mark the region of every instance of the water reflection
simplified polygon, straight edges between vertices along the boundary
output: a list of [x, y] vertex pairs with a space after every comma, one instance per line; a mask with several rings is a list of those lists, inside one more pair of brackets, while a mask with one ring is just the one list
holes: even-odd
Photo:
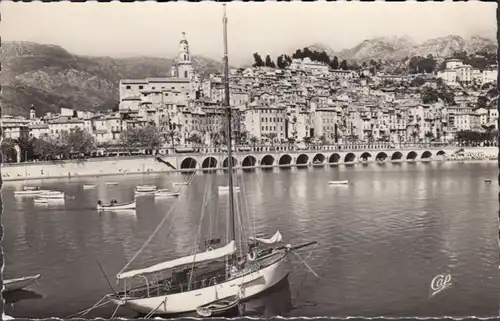
[[[497, 224], [498, 216], [498, 187], [484, 183], [484, 178], [492, 179], [497, 171], [496, 164], [397, 164], [319, 168], [244, 172], [238, 175], [238, 182], [246, 191], [240, 208], [251, 221], [248, 230], [270, 235], [279, 229], [287, 242], [297, 243], [314, 239], [319, 241], [316, 255], [307, 261], [321, 277], [321, 283], [311, 277], [304, 280], [294, 271], [289, 282], [293, 294], [300, 291], [303, 295], [292, 295], [294, 309], [282, 315], [379, 315], [398, 316], [467, 315], [486, 316], [497, 312], [498, 268]], [[151, 235], [169, 210], [177, 203], [177, 209], [129, 268], [142, 267], [187, 254], [198, 246], [195, 241], [203, 212], [201, 236], [225, 237], [228, 196], [218, 196], [216, 187], [227, 179], [219, 174], [197, 175], [189, 189], [180, 186], [172, 187], [173, 182], [186, 181], [188, 176], [177, 174], [138, 176], [50, 181], [43, 188], [62, 190], [70, 197], [62, 207], [35, 207], [32, 200], [16, 201], [12, 194], [17, 184], [4, 184], [4, 214], [2, 218], [5, 230], [3, 245], [6, 258], [6, 277], [42, 274], [41, 291], [45, 297], [34, 304], [17, 303], [15, 315], [28, 317], [65, 316], [91, 306], [110, 290], [96, 262], [100, 262], [109, 277], [113, 278]], [[172, 189], [182, 188], [185, 192], [177, 199], [156, 200], [150, 197], [137, 198], [137, 211], [99, 212], [94, 208], [98, 198], [132, 200], [135, 186], [142, 183]], [[437, 272], [451, 270], [458, 285], [443, 296], [439, 306], [428, 302], [428, 283]], [[289, 304], [278, 300], [282, 295], [276, 295], [276, 301], [268, 307], [246, 305], [251, 314], [273, 315], [273, 305]], [[207, 183], [212, 193], [211, 201], [204, 211], [202, 204]], [[350, 186], [328, 186], [329, 180], [350, 180]], [[83, 190], [81, 184], [96, 183], [96, 189]], [[107, 186], [105, 181], [118, 181], [119, 185]], [[112, 309], [100, 316], [110, 317]]]

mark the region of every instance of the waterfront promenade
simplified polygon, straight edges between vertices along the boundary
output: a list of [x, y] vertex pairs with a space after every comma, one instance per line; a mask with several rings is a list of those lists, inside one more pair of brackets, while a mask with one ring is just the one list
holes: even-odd
[[[7, 181], [80, 177], [112, 175], [130, 175], [134, 174], [202, 170], [221, 170], [228, 166], [228, 161], [227, 153], [222, 150], [203, 150], [199, 149], [195, 152], [166, 154], [163, 155], [104, 157], [75, 160], [2, 164], [1, 172], [3, 181]], [[305, 150], [291, 149], [284, 146], [270, 146], [255, 148], [249, 151], [237, 150], [233, 152], [233, 164], [236, 169], [279, 167], [333, 166], [359, 163], [382, 162], [412, 162], [421, 161], [444, 160], [447, 155], [452, 155], [462, 148], [455, 146], [431, 146], [427, 144], [406, 146], [392, 146], [387, 143], [373, 146], [362, 145], [358, 146], [317, 146]], [[464, 153], [477, 154], [484, 154], [487, 158], [498, 154], [498, 147], [463, 147]]]

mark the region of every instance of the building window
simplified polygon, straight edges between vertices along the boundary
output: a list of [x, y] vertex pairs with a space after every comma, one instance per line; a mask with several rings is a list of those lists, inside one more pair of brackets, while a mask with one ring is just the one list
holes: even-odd
[[127, 88], [125, 89], [131, 89], [131, 86], [129, 85], [125, 87]]
[[188, 73], [186, 70], [184, 73], [184, 77], [187, 78], [188, 77]]
[[139, 85], [139, 89], [142, 90], [143, 88], [142, 84], [140, 87]]

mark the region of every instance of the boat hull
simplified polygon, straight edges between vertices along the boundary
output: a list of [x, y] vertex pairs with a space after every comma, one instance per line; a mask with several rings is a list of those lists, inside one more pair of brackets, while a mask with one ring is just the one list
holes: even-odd
[[283, 257], [276, 262], [262, 269], [232, 280], [219, 284], [191, 291], [161, 296], [139, 299], [131, 299], [125, 300], [115, 299], [111, 299], [114, 303], [125, 306], [129, 309], [139, 313], [147, 314], [154, 310], [156, 315], [161, 315], [178, 314], [195, 311], [199, 307], [210, 303], [219, 299], [240, 294], [240, 301], [242, 301], [258, 295], [274, 286], [287, 277], [289, 272], [289, 264], [287, 258], [287, 253]]
[[134, 201], [133, 203], [125, 204], [119, 204], [111, 206], [105, 206], [97, 205], [97, 210], [100, 211], [108, 211], [127, 210], [131, 210], [136, 208], [136, 204]]
[[41, 193], [38, 195], [42, 198], [49, 199], [63, 199], [65, 195], [64, 192], [59, 192], [52, 191], [48, 192]]
[[40, 277], [39, 273], [38, 275], [22, 278], [12, 279], [8, 280], [4, 280], [4, 293], [7, 292], [13, 291], [20, 290], [28, 286], [40, 278]]

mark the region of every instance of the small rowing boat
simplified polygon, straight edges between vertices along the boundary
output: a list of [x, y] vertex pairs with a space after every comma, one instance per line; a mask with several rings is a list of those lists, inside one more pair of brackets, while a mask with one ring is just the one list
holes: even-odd
[[118, 185], [118, 182], [107, 182], [104, 184], [109, 185]]
[[220, 316], [234, 312], [238, 311], [238, 307], [240, 300], [239, 295], [234, 295], [229, 297], [217, 300], [207, 304], [201, 306], [196, 309], [197, 314], [202, 317]]
[[20, 278], [4, 280], [3, 282], [4, 286], [4, 291], [2, 292], [6, 292], [20, 290], [26, 287], [34, 282], [40, 278], [41, 276], [42, 275], [38, 274], [37, 275]]
[[30, 187], [32, 186], [25, 186], [23, 190], [14, 192], [14, 196], [36, 196], [42, 193], [50, 191], [48, 190], [43, 190], [36, 186]]
[[158, 187], [155, 185], [137, 185], [136, 188], [137, 191], [153, 191], [157, 190]]
[[189, 182], [175, 182], [174, 181], [173, 186], [185, 186], [189, 185]]
[[155, 192], [155, 196], [160, 197], [176, 197], [180, 195], [180, 192], [176, 191], [172, 192], [167, 189], [160, 189]]
[[92, 189], [96, 187], [96, 185], [94, 184], [84, 184], [83, 187], [83, 189]]
[[52, 191], [48, 190], [50, 191], [44, 191], [38, 195], [40, 198], [51, 199], [63, 199], [65, 196], [64, 192], [58, 191]]
[[347, 180], [340, 180], [338, 181], [329, 181], [329, 185], [348, 185], [349, 183], [349, 181]]
[[126, 203], [119, 203], [115, 200], [113, 200], [107, 205], [103, 204], [99, 199], [97, 206], [97, 210], [100, 211], [109, 211], [124, 210], [128, 210], [135, 209], [136, 207], [136, 202], [134, 201]]

